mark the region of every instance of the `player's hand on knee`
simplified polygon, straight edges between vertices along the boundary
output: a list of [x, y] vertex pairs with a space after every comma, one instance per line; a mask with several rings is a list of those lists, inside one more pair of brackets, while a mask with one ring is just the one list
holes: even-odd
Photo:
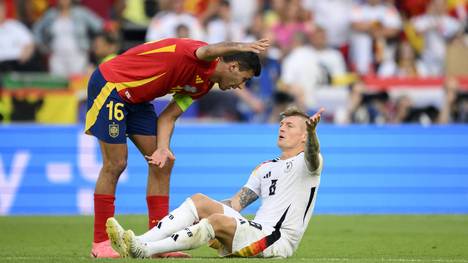
[[175, 160], [175, 157], [173, 153], [168, 149], [158, 149], [150, 156], [145, 156], [145, 158], [148, 162], [150, 164], [155, 165], [161, 168], [163, 168], [168, 160], [173, 161]]

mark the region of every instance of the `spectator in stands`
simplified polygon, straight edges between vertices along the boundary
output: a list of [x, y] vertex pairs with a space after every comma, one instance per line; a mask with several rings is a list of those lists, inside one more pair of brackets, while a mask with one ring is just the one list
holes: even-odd
[[146, 41], [153, 41], [176, 36], [176, 31], [178, 26], [182, 24], [187, 26], [190, 32], [189, 37], [193, 39], [200, 40], [204, 40], [204, 31], [202, 26], [196, 17], [188, 13], [184, 12], [184, 0], [174, 0], [169, 3], [170, 9], [166, 11], [162, 11], [156, 14], [152, 19], [148, 28], [146, 35]]
[[232, 14], [232, 18], [235, 22], [240, 24], [244, 30], [245, 29], [247, 28], [255, 22], [253, 22], [255, 16], [259, 11], [263, 11], [260, 8], [260, 1], [255, 1], [235, 0], [230, 0], [231, 10]]
[[396, 46], [395, 39], [398, 35], [401, 29], [402, 25], [401, 19], [399, 14], [395, 7], [387, 4], [383, 4], [380, 0], [367, 0], [366, 3], [354, 6], [351, 11], [351, 24], [352, 30], [350, 42], [350, 55], [351, 63], [355, 69], [355, 71], [361, 75], [365, 75], [375, 72], [375, 66], [385, 61], [394, 59], [394, 54]]
[[321, 66], [323, 74], [322, 79], [324, 84], [331, 84], [332, 80], [343, 76], [346, 74], [346, 68], [345, 61], [342, 54], [338, 50], [331, 48], [327, 47], [327, 36], [325, 31], [321, 26], [317, 26], [312, 34], [310, 34], [310, 38], [313, 48], [315, 49], [319, 64]]
[[92, 0], [80, 0], [80, 4], [85, 7], [92, 11], [102, 19], [106, 22], [112, 20], [117, 20], [121, 18], [126, 5], [126, 0], [98, 0], [100, 1]]
[[228, 0], [222, 0], [218, 8], [217, 15], [211, 19], [208, 23], [206, 28], [207, 36], [207, 43], [216, 43], [224, 41], [234, 41], [238, 42], [243, 40], [245, 36], [244, 31], [241, 25], [232, 19], [231, 10], [230, 4]]
[[287, 88], [285, 85], [280, 82], [278, 85], [278, 89], [273, 95], [272, 103], [272, 107], [268, 120], [269, 123], [277, 123], [280, 119], [278, 114], [276, 113], [280, 113], [282, 112], [286, 109], [291, 106], [296, 106], [295, 99], [292, 95], [288, 93]]
[[372, 93], [366, 92], [364, 83], [358, 82], [352, 86], [350, 95], [349, 116], [349, 120], [353, 123], [357, 123], [366, 124], [371, 123], [382, 124], [390, 122], [391, 118], [391, 105], [390, 101], [389, 96], [387, 92], [383, 91]]
[[378, 74], [381, 77], [426, 77], [428, 74], [428, 70], [423, 62], [417, 57], [415, 52], [413, 48], [408, 41], [403, 41], [398, 44], [395, 56], [395, 60], [387, 60], [379, 67]]
[[445, 97], [444, 102], [439, 118], [438, 122], [443, 124], [455, 122], [458, 123], [468, 123], [468, 92], [460, 91], [458, 81], [454, 78], [448, 78], [445, 85]]
[[190, 30], [188, 26], [184, 24], [181, 24], [176, 27], [176, 37], [179, 38], [189, 38], [190, 36]]
[[419, 34], [423, 35], [424, 41], [424, 49], [422, 55], [422, 60], [429, 71], [429, 75], [442, 76], [444, 73], [444, 68], [446, 48], [447, 42], [451, 40], [456, 34], [462, 30], [461, 24], [454, 18], [448, 15], [445, 0], [432, 0], [428, 6], [425, 14], [414, 18], [412, 24]]
[[327, 42], [326, 46], [338, 49], [346, 49], [349, 39], [350, 17], [350, 12], [353, 1], [351, 0], [303, 0], [304, 4], [304, 7], [312, 12], [314, 23], [322, 27], [326, 35]]
[[397, 123], [417, 123], [421, 124], [428, 125], [437, 121], [439, 113], [439, 110], [435, 107], [431, 105], [424, 106], [420, 107], [416, 107], [410, 97], [405, 94], [397, 99], [395, 106], [395, 113], [392, 122]]
[[112, 34], [108, 33], [100, 33], [94, 38], [93, 43], [93, 54], [97, 64], [100, 64], [111, 59], [116, 56], [119, 50], [119, 42], [117, 38]]
[[33, 36], [27, 27], [20, 22], [14, 19], [6, 19], [6, 9], [4, 0], [0, 0], [0, 72], [4, 72], [14, 70], [19, 70], [26, 69], [24, 66], [30, 59], [34, 51], [34, 43]]
[[[241, 100], [239, 102], [237, 107], [242, 119], [246, 121], [261, 122], [266, 122], [268, 119], [274, 106], [273, 96], [276, 89], [276, 84], [280, 77], [281, 67], [280, 52], [278, 48], [271, 48], [265, 53], [258, 54], [261, 60], [262, 70], [260, 76], [254, 78], [247, 82], [245, 91], [237, 92], [236, 93]], [[253, 41], [264, 38], [269, 38], [267, 35], [268, 32], [265, 27], [263, 12], [258, 12], [253, 18], [253, 22], [247, 30], [245, 41]], [[275, 117], [280, 115], [276, 114]], [[246, 94], [248, 92], [251, 94]]]
[[308, 22], [307, 12], [302, 6], [300, 1], [294, 0], [285, 0], [285, 5], [282, 10], [278, 10], [279, 20], [277, 24], [272, 27], [272, 35], [274, 39], [275, 44], [280, 47], [284, 56], [291, 50], [294, 41], [294, 37], [296, 33], [304, 33], [312, 31]]
[[205, 26], [210, 18], [216, 15], [220, 2], [220, 0], [183, 0], [183, 8], [184, 12], [188, 13], [196, 17], [200, 23], [201, 25]]
[[322, 73], [317, 55], [313, 47], [308, 43], [306, 34], [301, 32], [296, 32], [292, 44], [292, 50], [284, 59], [282, 65], [281, 81], [287, 86], [287, 92], [293, 95], [298, 106], [306, 111], [313, 111], [317, 106], [316, 96], [315, 92], [318, 84], [322, 81]]
[[102, 29], [102, 20], [89, 10], [78, 5], [74, 4], [72, 0], [58, 0], [56, 7], [49, 9], [39, 21], [34, 25], [34, 33], [37, 42], [44, 53], [50, 54], [49, 61], [49, 70], [51, 74], [67, 77], [86, 73], [89, 62], [89, 51], [91, 44], [89, 33], [99, 33]]
[[47, 0], [15, 0], [17, 9], [16, 11], [18, 19], [22, 21], [27, 27], [31, 29], [36, 21], [38, 21], [47, 10], [49, 6], [51, 1]]
[[[252, 104], [257, 106], [251, 107], [247, 110], [255, 109], [258, 111], [247, 113], [244, 109], [239, 111], [245, 115], [251, 115], [247, 119], [251, 121], [260, 122], [266, 122], [268, 119], [275, 105], [274, 95], [277, 88], [277, 83], [279, 80], [281, 72], [281, 61], [268, 53], [266, 54], [260, 54], [259, 56], [261, 60], [262, 70], [260, 76], [254, 78], [247, 83], [247, 89], [264, 105], [261, 107], [257, 107], [261, 104]], [[273, 114], [274, 118], [279, 114]], [[277, 111], [281, 113], [281, 110]]]

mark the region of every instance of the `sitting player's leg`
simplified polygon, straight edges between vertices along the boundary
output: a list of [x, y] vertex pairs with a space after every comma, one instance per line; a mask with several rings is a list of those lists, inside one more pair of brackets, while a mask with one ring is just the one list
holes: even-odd
[[123, 239], [123, 236], [125, 231], [121, 225], [119, 224], [115, 218], [112, 217], [107, 219], [106, 226], [106, 231], [111, 242], [112, 247], [120, 256], [120, 257], [124, 258], [128, 257], [128, 249]]
[[204, 218], [206, 218], [213, 214], [223, 214], [223, 205], [220, 203], [202, 194], [196, 194], [191, 197], [186, 199], [178, 208], [174, 210], [168, 215], [159, 221], [158, 225], [142, 235], [137, 237], [141, 242], [149, 242], [161, 240], [182, 229], [190, 226]]
[[234, 234], [236, 230], [236, 220], [232, 217], [221, 214], [213, 214], [207, 218], [203, 219], [198, 223], [174, 233], [171, 236], [161, 240], [153, 242], [142, 242], [136, 238], [131, 230], [125, 231], [124, 238], [127, 247], [128, 247], [130, 256], [138, 258], [147, 258], [154, 254], [183, 250], [193, 249], [205, 245], [212, 239], [216, 238], [222, 242], [227, 247], [231, 247]]

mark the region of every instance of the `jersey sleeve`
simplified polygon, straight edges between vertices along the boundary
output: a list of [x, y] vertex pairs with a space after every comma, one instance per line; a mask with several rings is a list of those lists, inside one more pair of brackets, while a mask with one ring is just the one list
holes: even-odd
[[259, 169], [260, 171], [261, 164], [260, 164], [253, 170], [247, 182], [244, 186], [255, 192], [256, 195], [257, 193], [257, 196], [260, 196], [261, 186], [261, 182], [259, 174]]
[[196, 53], [195, 53], [198, 48], [208, 45], [208, 43], [201, 41], [189, 39], [182, 39], [183, 43], [184, 54], [189, 58], [198, 61], [202, 61], [197, 58], [196, 55]]

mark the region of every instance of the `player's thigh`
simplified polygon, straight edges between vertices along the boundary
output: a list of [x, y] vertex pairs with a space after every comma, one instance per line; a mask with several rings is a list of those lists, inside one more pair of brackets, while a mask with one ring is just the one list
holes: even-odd
[[195, 206], [197, 210], [198, 215], [200, 219], [209, 217], [210, 215], [215, 214], [225, 214], [224, 211], [225, 210], [223, 206], [226, 206], [221, 203], [203, 194], [199, 193], [192, 195], [190, 198]]
[[223, 244], [227, 247], [232, 247], [233, 238], [236, 231], [236, 219], [230, 216], [227, 216], [223, 214], [213, 214], [207, 217], [208, 221], [212, 226], [215, 233], [216, 238]]
[[99, 143], [102, 155], [103, 162], [104, 166], [108, 166], [107, 169], [118, 170], [124, 170], [127, 164], [128, 153], [128, 149], [126, 144], [110, 144], [99, 140]]
[[90, 134], [98, 138], [99, 140], [108, 144], [126, 144], [127, 120], [129, 113], [128, 108], [128, 104], [122, 100], [113, 86], [105, 81], [100, 72], [96, 70], [91, 77], [88, 86], [88, 110], [86, 116], [86, 125], [85, 129], [86, 133]]
[[128, 136], [139, 150], [142, 155], [151, 155], [157, 148], [157, 137], [154, 135], [147, 135], [129, 134]]
[[[142, 147], [143, 152], [153, 152], [156, 147], [157, 123], [157, 116], [155, 112], [154, 107], [151, 103], [142, 103], [138, 104], [132, 104], [127, 105], [128, 110], [127, 123], [127, 134], [133, 138], [137, 138], [138, 135], [139, 144], [138, 147]], [[150, 145], [142, 145], [148, 143]]]

